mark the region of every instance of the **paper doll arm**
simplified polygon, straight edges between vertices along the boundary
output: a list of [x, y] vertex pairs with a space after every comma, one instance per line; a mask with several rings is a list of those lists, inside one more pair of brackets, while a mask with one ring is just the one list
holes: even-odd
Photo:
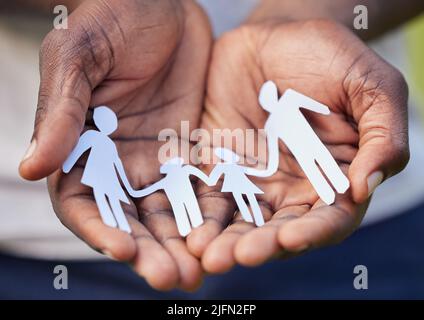
[[138, 198], [146, 196], [162, 188], [161, 185], [161, 181], [158, 182], [152, 185], [147, 188], [140, 190], [134, 190], [131, 185], [125, 172], [125, 170], [122, 162], [118, 157], [115, 161], [115, 166], [122, 181], [128, 193], [133, 197]]
[[216, 185], [220, 177], [223, 173], [219, 167], [220, 166], [216, 166], [212, 171], [210, 174], [208, 178], [209, 182], [208, 185], [211, 186]]
[[161, 189], [163, 189], [163, 182], [161, 181], [159, 181], [155, 183], [144, 189], [138, 190], [137, 191], [133, 190], [130, 193], [131, 196], [135, 198], [139, 198], [144, 197], [153, 193]]
[[302, 94], [292, 89], [285, 90], [286, 91], [281, 99], [285, 103], [289, 104], [294, 107], [307, 109], [311, 111], [325, 115], [330, 115], [330, 109], [325, 105], [318, 102], [313, 99]]
[[185, 166], [184, 168], [188, 174], [193, 175], [197, 177], [203, 181], [209, 186], [212, 186], [217, 183], [216, 182], [212, 184], [211, 183], [210, 177], [205, 174], [204, 172], [197, 168], [192, 166]]
[[115, 163], [116, 171], [117, 169], [120, 178], [129, 194], [132, 195], [135, 191], [132, 187], [129, 181], [127, 176], [122, 162], [121, 159], [117, 158], [114, 163]]
[[268, 151], [269, 157], [267, 167], [265, 170], [261, 170], [253, 168], [245, 168], [245, 173], [248, 175], [259, 177], [263, 177], [263, 178], [271, 176], [278, 170], [279, 160], [279, 156], [278, 137], [277, 137], [273, 135], [268, 135], [267, 138]]
[[77, 144], [68, 157], [64, 163], [62, 169], [64, 173], [69, 173], [77, 161], [91, 146], [91, 140], [93, 136], [93, 132], [91, 131], [86, 131], [80, 138]]

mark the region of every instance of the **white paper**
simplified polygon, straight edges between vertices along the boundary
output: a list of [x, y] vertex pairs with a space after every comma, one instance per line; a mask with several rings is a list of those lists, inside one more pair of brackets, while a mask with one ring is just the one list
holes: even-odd
[[329, 151], [321, 141], [312, 128], [300, 110], [301, 107], [324, 115], [330, 115], [330, 110], [327, 106], [291, 89], [286, 90], [281, 98], [278, 98], [278, 92], [276, 84], [271, 81], [267, 81], [261, 89], [259, 99], [260, 105], [271, 114], [265, 124], [265, 130], [267, 134], [270, 159], [269, 161], [272, 172], [278, 165], [278, 139], [282, 140], [293, 155], [297, 161], [319, 196], [326, 204], [331, 205], [335, 200], [335, 193], [321, 172], [320, 168], [335, 189], [339, 193], [345, 193], [349, 186], [349, 180], [343, 173]]
[[[175, 218], [178, 230], [181, 236], [186, 236], [195, 228], [203, 224], [203, 217], [189, 175], [194, 175], [210, 186], [215, 185], [223, 175], [222, 192], [231, 192], [244, 220], [260, 226], [264, 224], [264, 219], [255, 195], [264, 193], [247, 176], [254, 176], [264, 178], [272, 175], [278, 170], [279, 160], [279, 151], [278, 140], [281, 139], [292, 153], [319, 196], [326, 204], [331, 205], [335, 200], [335, 193], [332, 187], [339, 193], [344, 193], [349, 187], [349, 182], [326, 147], [315, 133], [299, 109], [304, 108], [325, 115], [331, 114], [328, 107], [306, 96], [291, 89], [286, 90], [281, 98], [278, 97], [278, 91], [275, 83], [269, 81], [262, 86], [259, 98], [260, 105], [271, 114], [265, 124], [268, 150], [268, 164], [265, 171], [239, 165], [239, 156], [229, 149], [216, 148], [215, 153], [223, 162], [216, 165], [209, 177], [200, 170], [190, 165], [184, 165], [184, 159], [176, 157], [168, 161], [160, 167], [160, 173], [165, 175], [162, 179], [144, 189], [136, 191], [131, 187], [114, 143], [109, 137], [118, 127], [118, 121], [114, 111], [104, 106], [95, 108], [93, 118], [98, 130], [89, 130], [82, 135], [63, 166], [63, 172], [68, 173], [83, 154], [90, 150], [81, 181], [84, 184], [91, 187], [102, 219], [105, 224], [112, 227], [118, 227], [122, 230], [131, 233], [130, 227], [121, 206], [121, 202], [130, 203], [120, 182], [121, 180], [127, 192], [134, 198], [143, 197], [162, 189], [169, 199]], [[320, 168], [332, 185], [327, 182]]]
[[[250, 168], [242, 166], [236, 163], [239, 161], [239, 156], [229, 149], [223, 148], [216, 148], [215, 151], [216, 156], [224, 162], [216, 165], [209, 177], [210, 181], [209, 182], [210, 185], [215, 185], [221, 176], [223, 176], [223, 184], [221, 192], [231, 192], [238, 207], [243, 219], [248, 222], [254, 222], [258, 226], [264, 225], [264, 221], [262, 213], [255, 195], [265, 193], [255, 185], [246, 175], [255, 175], [260, 173], [260, 170], [255, 171]], [[248, 203], [247, 204], [243, 198], [244, 195], [246, 198]], [[250, 213], [248, 205], [249, 203], [252, 214]]]
[[166, 176], [159, 181], [144, 189], [137, 191], [133, 191], [129, 194], [136, 198], [145, 196], [162, 189], [167, 196], [173, 210], [178, 230], [181, 236], [185, 237], [191, 232], [192, 228], [195, 228], [203, 224], [203, 219], [195, 193], [190, 180], [190, 175], [194, 175], [205, 182], [209, 184], [209, 177], [200, 170], [190, 165], [184, 165], [184, 159], [176, 157], [168, 161], [161, 166], [160, 172]]
[[120, 202], [130, 203], [120, 183], [119, 177], [127, 188], [131, 188], [126, 175], [113, 140], [108, 137], [117, 129], [118, 125], [117, 117], [113, 111], [107, 107], [103, 106], [94, 109], [93, 119], [98, 130], [90, 130], [85, 132], [80, 138], [77, 144], [63, 165], [63, 170], [66, 174], [70, 171], [77, 161], [86, 151], [90, 150], [87, 162], [85, 166], [81, 182], [93, 189], [94, 196], [102, 219], [105, 224], [112, 227], [118, 227], [122, 230], [129, 233], [132, 232], [124, 213]]

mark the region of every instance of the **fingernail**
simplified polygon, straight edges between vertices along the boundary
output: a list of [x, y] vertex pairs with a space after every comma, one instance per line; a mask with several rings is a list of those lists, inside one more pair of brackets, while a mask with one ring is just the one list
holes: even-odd
[[368, 196], [372, 196], [371, 195], [380, 184], [382, 183], [384, 175], [383, 174], [381, 171], [378, 171], [373, 173], [368, 177], [367, 181], [368, 189]]
[[111, 252], [107, 250], [104, 250], [102, 251], [104, 255], [105, 255], [112, 260], [116, 261], [116, 257], [115, 259]]
[[22, 160], [23, 161], [24, 161], [30, 158], [33, 154], [36, 148], [36, 141], [37, 140], [33, 139], [24, 156]]

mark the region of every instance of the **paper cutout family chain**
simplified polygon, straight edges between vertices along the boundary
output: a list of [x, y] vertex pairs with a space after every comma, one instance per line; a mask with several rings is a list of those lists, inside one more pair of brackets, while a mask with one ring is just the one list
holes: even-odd
[[[262, 86], [259, 97], [259, 103], [269, 114], [265, 127], [269, 158], [267, 168], [260, 170], [239, 165], [239, 156], [229, 149], [215, 148], [215, 155], [222, 160], [208, 176], [200, 170], [190, 165], [184, 165], [184, 158], [173, 158], [162, 165], [159, 172], [166, 177], [142, 190], [135, 190], [131, 187], [114, 143], [109, 136], [118, 128], [118, 121], [114, 111], [104, 106], [95, 108], [93, 117], [98, 130], [88, 130], [81, 136], [77, 145], [63, 165], [63, 172], [68, 173], [83, 153], [91, 149], [83, 174], [81, 183], [92, 188], [101, 217], [105, 224], [130, 233], [131, 230], [120, 203], [130, 203], [121, 185], [119, 178], [130, 195], [135, 198], [143, 197], [160, 190], [164, 191], [172, 207], [179, 232], [182, 236], [188, 235], [190, 231], [203, 223], [202, 215], [190, 179], [190, 175], [196, 176], [209, 186], [214, 186], [222, 175], [224, 179], [221, 192], [231, 192], [243, 218], [247, 222], [255, 222], [257, 226], [264, 225], [264, 219], [255, 194], [264, 194], [247, 176], [264, 177], [272, 176], [278, 169], [279, 159], [279, 138], [283, 141], [297, 161], [319, 196], [328, 206], [335, 202], [335, 193], [323, 174], [324, 173], [331, 184], [338, 193], [344, 193], [349, 187], [349, 182], [328, 150], [315, 133], [299, 109], [304, 108], [325, 115], [330, 115], [329, 107], [291, 89], [286, 90], [279, 99], [277, 87], [271, 80]], [[243, 196], [247, 199], [247, 204]]]

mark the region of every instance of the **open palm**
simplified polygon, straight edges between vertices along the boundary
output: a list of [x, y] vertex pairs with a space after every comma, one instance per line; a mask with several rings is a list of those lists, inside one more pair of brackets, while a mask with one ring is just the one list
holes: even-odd
[[[369, 188], [367, 181], [368, 176], [387, 178], [405, 167], [408, 157], [406, 113], [407, 91], [405, 83], [400, 73], [383, 61], [346, 29], [332, 22], [320, 21], [281, 23], [277, 22], [244, 26], [223, 36], [215, 46], [212, 57], [202, 127], [208, 130], [219, 128], [262, 129], [269, 114], [259, 106], [258, 96], [261, 86], [268, 80], [275, 81], [281, 94], [290, 87], [330, 107], [332, 115], [326, 116], [306, 111], [302, 111], [311, 125], [349, 178], [352, 186], [344, 195], [338, 195], [334, 204], [329, 206], [321, 201], [294, 158], [280, 140], [279, 171], [268, 179], [251, 178], [265, 193], [258, 198], [266, 223], [260, 229], [242, 220], [239, 214], [233, 216], [236, 209], [231, 198], [219, 193], [219, 189], [202, 187], [199, 191], [200, 203], [207, 222], [188, 237], [188, 246], [195, 255], [202, 257], [203, 267], [210, 272], [224, 272], [231, 268], [236, 262], [251, 266], [260, 264], [275, 256], [290, 256], [306, 250], [341, 241], [354, 231], [360, 223], [367, 208]], [[245, 153], [240, 156], [251, 157], [255, 155]], [[209, 171], [212, 166], [205, 166]]]
[[124, 208], [132, 230], [131, 235], [102, 224], [91, 189], [80, 184], [84, 159], [68, 175], [64, 175], [59, 168], [75, 144], [82, 131], [93, 127], [93, 106], [108, 105], [118, 115], [119, 127], [111, 136], [116, 145], [132, 187], [137, 190], [160, 179], [158, 153], [161, 143], [157, 140], [161, 129], [170, 128], [179, 132], [181, 120], [188, 120], [195, 129], [199, 124], [211, 39], [208, 20], [192, 0], [178, 1], [169, 0], [153, 1], [97, 1], [84, 3], [69, 17], [69, 30], [55, 30], [46, 37], [41, 53], [41, 81], [39, 105], [34, 136], [37, 146], [32, 157], [21, 163], [21, 174], [30, 179], [37, 179], [53, 173], [48, 179], [49, 189], [55, 211], [62, 222], [76, 234], [94, 248], [118, 260], [131, 262], [136, 270], [155, 288], [168, 289], [178, 286], [185, 289], [193, 289], [199, 285], [202, 275], [199, 261], [189, 253], [184, 240], [179, 235], [168, 200], [164, 194], [159, 192], [143, 199], [135, 200]]

